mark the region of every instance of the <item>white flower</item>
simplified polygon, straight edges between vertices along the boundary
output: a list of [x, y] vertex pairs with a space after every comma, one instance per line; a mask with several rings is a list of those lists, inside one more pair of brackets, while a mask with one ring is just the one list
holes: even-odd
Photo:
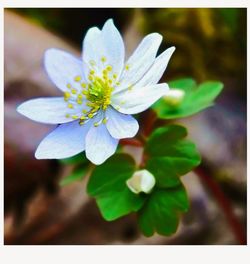
[[151, 106], [157, 100], [168, 92], [167, 83], [157, 84], [166, 69], [169, 60], [175, 48], [171, 47], [157, 57], [156, 54], [163, 37], [157, 33], [150, 34], [145, 37], [128, 60], [124, 64], [125, 52], [124, 45], [121, 35], [113, 23], [112, 19], [109, 19], [100, 31], [97, 27], [89, 28], [83, 42], [83, 57], [79, 59], [61, 50], [55, 49], [50, 49], [45, 52], [45, 68], [52, 82], [64, 93], [64, 97], [40, 98], [26, 101], [17, 108], [18, 112], [35, 121], [50, 124], [59, 124], [59, 126], [42, 140], [35, 153], [36, 159], [61, 159], [75, 155], [85, 150], [87, 158], [95, 164], [101, 164], [116, 151], [119, 139], [134, 137], [138, 131], [139, 127], [138, 122], [130, 115], [142, 112]]
[[149, 171], [144, 169], [145, 170], [136, 171], [131, 178], [126, 181], [126, 183], [129, 189], [133, 192], [137, 194], [141, 192], [148, 193], [152, 190], [156, 182], [154, 177]]

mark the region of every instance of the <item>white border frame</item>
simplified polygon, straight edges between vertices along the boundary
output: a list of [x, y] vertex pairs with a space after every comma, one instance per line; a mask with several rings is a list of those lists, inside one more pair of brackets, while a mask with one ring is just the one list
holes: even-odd
[[[1, 175], [0, 188], [1, 192], [0, 229], [1, 238], [0, 255], [0, 259], [1, 263], [8, 264], [16, 263], [20, 264], [25, 263], [34, 263], [38, 264], [51, 263], [58, 263], [58, 264], [79, 262], [80, 263], [124, 263], [129, 264], [140, 263], [172, 263], [200, 263], [204, 264], [219, 263], [219, 262], [228, 264], [243, 263], [250, 261], [250, 255], [249, 246], [3, 246], [3, 155], [1, 155], [0, 161]], [[243, 8], [248, 7], [248, 1], [236, 1], [228, 0], [222, 1], [210, 0], [195, 0], [183, 1], [177, 0], [173, 1], [161, 0], [98, 0], [26, 0], [1, 0], [0, 5], [0, 36], [1, 42], [0, 46], [1, 50], [0, 54], [1, 58], [0, 71], [1, 90], [0, 94], [1, 102], [0, 106], [1, 116], [0, 122], [1, 126], [1, 148], [3, 153], [3, 76], [3, 26], [3, 9], [9, 7], [35, 7], [83, 7], [174, 7], [239, 7]], [[249, 18], [247, 17], [248, 34], [249, 36]], [[248, 189], [247, 201], [249, 202], [249, 188]], [[249, 114], [249, 105], [247, 106], [248, 114]], [[249, 121], [249, 115], [247, 116], [247, 121]], [[249, 203], [247, 207], [249, 214]], [[249, 231], [247, 236], [249, 242]], [[246, 75], [249, 77], [249, 70]], [[249, 62], [249, 53], [247, 62]], [[247, 149], [249, 152], [249, 143]]]

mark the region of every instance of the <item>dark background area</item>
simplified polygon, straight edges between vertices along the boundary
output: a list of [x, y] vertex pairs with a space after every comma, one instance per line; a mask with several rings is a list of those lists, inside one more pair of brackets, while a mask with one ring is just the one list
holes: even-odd
[[[143, 9], [123, 8], [108, 8], [96, 9], [92, 8], [52, 9], [21, 8], [5, 10], [5, 62], [5, 176], [4, 180], [5, 230], [5, 244], [241, 244], [245, 243], [246, 229], [246, 94], [246, 55], [247, 49], [246, 38], [246, 9], [234, 8], [209, 8], [205, 9], [195, 8]], [[59, 93], [47, 79], [42, 66], [42, 57], [45, 49], [51, 47], [62, 48], [76, 54], [80, 52], [83, 37], [89, 27], [96, 26], [101, 27], [108, 18], [112, 18], [124, 37], [128, 52], [132, 51], [143, 36], [152, 32], [157, 32], [163, 35], [163, 42], [159, 52], [173, 45], [177, 47], [163, 79], [167, 81], [184, 77], [191, 77], [200, 82], [207, 80], [218, 80], [224, 82], [225, 88], [214, 107], [192, 117], [176, 122], [186, 125], [203, 156], [202, 166], [192, 174], [185, 176], [184, 181], [192, 202], [191, 210], [185, 215], [176, 235], [167, 239], [157, 235], [151, 238], [146, 238], [140, 235], [136, 223], [136, 216], [132, 215], [117, 221], [108, 223], [102, 219], [93, 200], [88, 198], [85, 193], [85, 182], [78, 182], [62, 188], [58, 184], [60, 179], [72, 171], [72, 166], [63, 166], [57, 161], [39, 161], [34, 159], [34, 151], [39, 142], [52, 127], [34, 123], [18, 115], [15, 110], [17, 104], [32, 97], [57, 95]]]

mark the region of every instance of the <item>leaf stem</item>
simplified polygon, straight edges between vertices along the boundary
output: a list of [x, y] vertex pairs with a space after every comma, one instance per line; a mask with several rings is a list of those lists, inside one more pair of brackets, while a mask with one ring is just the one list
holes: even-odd
[[120, 142], [121, 145], [128, 145], [132, 146], [143, 147], [146, 141], [146, 139], [151, 133], [154, 127], [155, 121], [157, 120], [157, 116], [155, 112], [150, 109], [143, 113], [142, 114], [141, 119], [142, 123], [141, 128], [137, 136], [137, 139], [128, 138], [126, 139], [121, 139]]
[[146, 137], [150, 135], [154, 127], [155, 121], [157, 120], [157, 116], [155, 112], [153, 110], [149, 109], [148, 110], [143, 113], [142, 113], [141, 117], [142, 123], [142, 134]]
[[137, 139], [128, 138], [124, 139], [121, 139], [120, 142], [121, 145], [127, 145], [139, 147], [143, 147], [143, 143], [139, 140]]

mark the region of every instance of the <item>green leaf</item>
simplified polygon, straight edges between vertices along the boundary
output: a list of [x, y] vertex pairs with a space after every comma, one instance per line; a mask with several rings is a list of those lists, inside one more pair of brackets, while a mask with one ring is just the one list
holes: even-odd
[[151, 195], [144, 205], [142, 209], [138, 212], [139, 216], [139, 226], [145, 236], [152, 236], [156, 232], [162, 235], [170, 235], [176, 232], [179, 222], [179, 218], [180, 212], [186, 212], [189, 207], [189, 201], [185, 189], [182, 185], [177, 186], [179, 187], [168, 189], [156, 189]]
[[91, 176], [87, 187], [87, 191], [90, 195], [95, 197], [98, 206], [100, 210], [102, 215], [107, 221], [111, 221], [116, 219], [131, 212], [134, 212], [140, 209], [144, 202], [145, 198], [143, 194], [138, 195], [131, 192], [128, 188], [126, 184], [127, 179], [131, 177], [135, 170], [135, 164], [133, 159], [129, 155], [125, 154], [117, 154], [112, 156], [108, 161], [101, 165], [96, 167]]
[[83, 152], [82, 152], [78, 154], [69, 158], [63, 159], [58, 160], [63, 164], [68, 165], [77, 164], [81, 163], [82, 164], [87, 163], [89, 162]]
[[200, 156], [196, 148], [195, 144], [183, 138], [188, 134], [185, 128], [181, 126], [177, 125], [170, 125], [168, 126], [159, 128], [154, 131], [149, 138], [146, 144], [145, 149], [149, 157], [146, 164], [146, 168], [155, 176], [156, 180], [156, 185], [161, 188], [172, 187], [176, 186], [180, 184], [179, 176], [183, 175], [191, 171], [194, 167], [198, 166], [201, 160]]
[[178, 125], [169, 125], [167, 126], [158, 128], [155, 130], [153, 132], [150, 136], [145, 147], [146, 151], [151, 155], [157, 156], [158, 155], [162, 155], [164, 154], [160, 154], [165, 151], [165, 145], [170, 143], [171, 145], [171, 142], [175, 142], [187, 136], [187, 131], [185, 127]]
[[223, 84], [221, 82], [213, 81], [208, 81], [201, 84], [197, 87], [192, 79], [183, 79], [175, 81], [169, 83], [170, 88], [174, 88], [181, 89], [185, 91], [185, 96], [183, 100], [179, 106], [172, 107], [167, 104], [163, 98], [157, 101], [153, 106], [153, 108], [156, 112], [159, 117], [165, 119], [171, 119], [180, 118], [192, 115], [197, 113], [204, 109], [213, 105], [216, 98], [221, 92], [223, 88]]
[[61, 180], [59, 184], [61, 185], [59, 186], [64, 186], [74, 182], [77, 181], [81, 181], [86, 175], [86, 171], [87, 173], [88, 166], [78, 166], [78, 168], [77, 166], [69, 176], [65, 177]]
[[185, 79], [180, 79], [168, 82], [168, 84], [171, 90], [171, 88], [174, 88], [181, 89], [185, 91], [186, 93], [193, 92], [191, 91], [197, 87], [196, 81], [194, 79], [188, 78], [183, 78]]

